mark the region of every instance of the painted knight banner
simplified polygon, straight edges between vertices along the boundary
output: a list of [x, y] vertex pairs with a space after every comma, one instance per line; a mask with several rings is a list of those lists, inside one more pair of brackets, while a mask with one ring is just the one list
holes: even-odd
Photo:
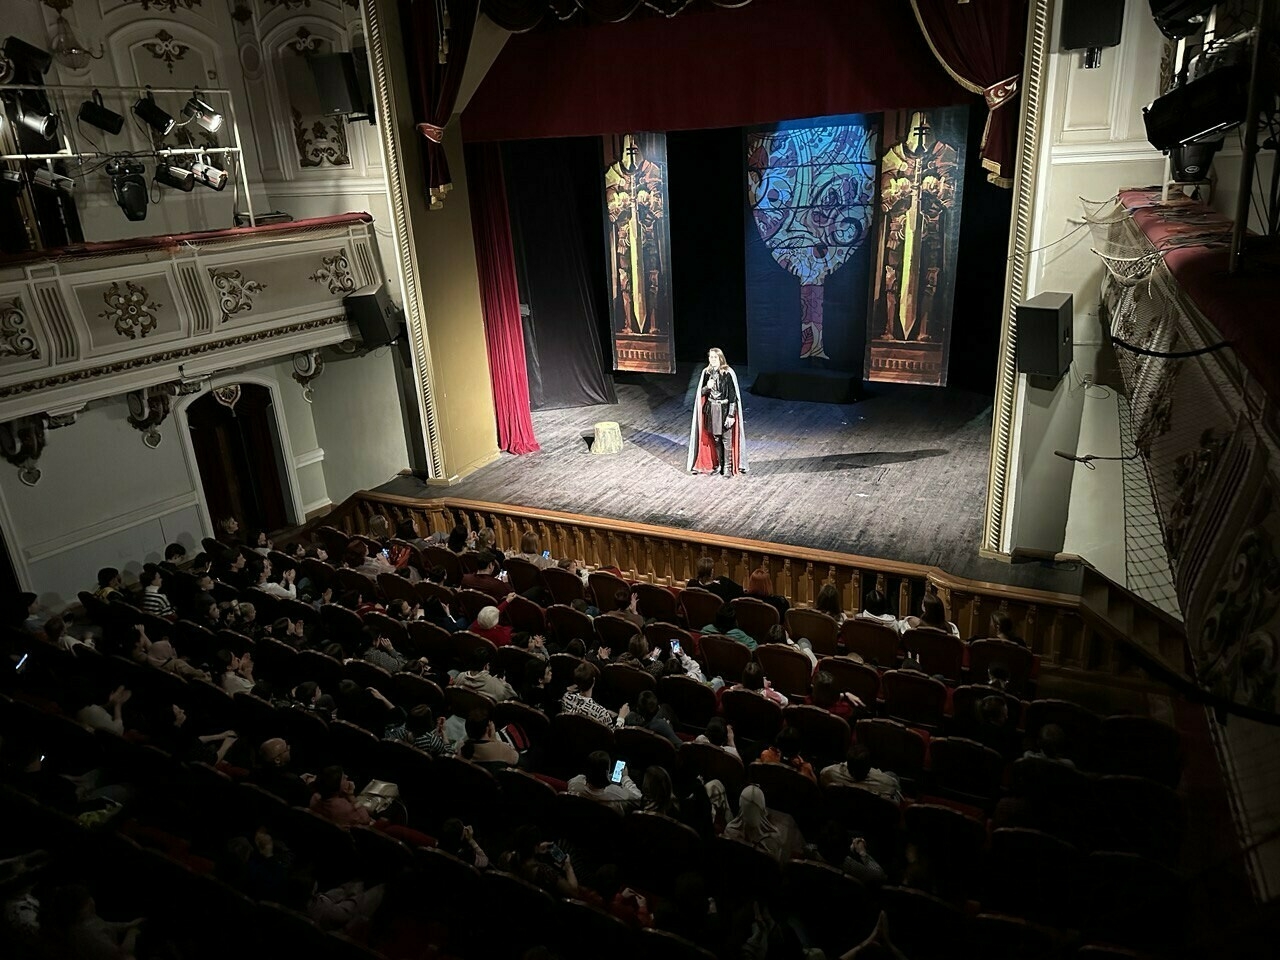
[[870, 230], [874, 213], [877, 127], [873, 119], [860, 114], [782, 122], [748, 130], [745, 141], [747, 186], [746, 273], [749, 359], [753, 368], [798, 369], [813, 365], [854, 371], [861, 365]]
[[669, 220], [667, 206], [667, 172], [666, 139], [663, 133], [631, 133], [603, 138], [603, 183], [606, 215], [605, 224], [606, 255], [609, 266], [610, 311], [615, 370], [626, 371], [675, 373]]
[[888, 112], [883, 115], [883, 150], [879, 161], [877, 222], [870, 309], [868, 313], [864, 378], [942, 386], [946, 385], [964, 174], [967, 106]]

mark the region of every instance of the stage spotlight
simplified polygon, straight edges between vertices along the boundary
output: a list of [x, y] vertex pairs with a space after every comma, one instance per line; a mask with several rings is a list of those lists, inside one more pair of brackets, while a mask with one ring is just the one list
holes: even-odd
[[34, 133], [47, 140], [52, 140], [56, 135], [59, 121], [57, 116], [32, 102], [35, 98], [30, 91], [21, 91], [14, 98], [18, 122]]
[[157, 164], [154, 178], [155, 182], [185, 192], [192, 192], [195, 182], [195, 177], [192, 170], [164, 161]]
[[1188, 37], [1197, 32], [1204, 26], [1205, 17], [1214, 4], [1214, 0], [1148, 0], [1155, 24], [1162, 34], [1170, 40], [1175, 41]]
[[75, 187], [75, 180], [46, 167], [42, 167], [35, 170], [32, 175], [32, 183], [36, 186], [51, 190], [58, 190], [66, 194], [72, 194]]
[[152, 94], [149, 90], [146, 95], [138, 99], [133, 107], [134, 114], [144, 121], [149, 127], [159, 135], [164, 136], [171, 132], [176, 124], [174, 118], [160, 107], [155, 101]]
[[228, 179], [228, 172], [212, 165], [204, 158], [193, 163], [191, 170], [196, 182], [215, 191], [221, 191], [226, 186]]
[[222, 114], [218, 112], [211, 106], [197, 95], [193, 95], [184, 105], [183, 112], [189, 119], [194, 120], [205, 130], [211, 133], [215, 133], [221, 128], [224, 119]]
[[113, 192], [116, 201], [128, 220], [133, 221], [145, 220], [147, 211], [148, 197], [148, 187], [145, 181], [143, 164], [136, 160], [121, 158], [108, 162], [105, 167], [106, 174], [111, 177]]
[[78, 112], [78, 119], [102, 131], [115, 135], [121, 132], [124, 122], [123, 116], [110, 109], [105, 107], [102, 96], [99, 91], [95, 88], [90, 99], [83, 101]]
[[1223, 141], [1219, 139], [1211, 141], [1194, 143], [1173, 148], [1169, 152], [1172, 180], [1178, 183], [1193, 183], [1206, 180], [1214, 156], [1222, 146]]

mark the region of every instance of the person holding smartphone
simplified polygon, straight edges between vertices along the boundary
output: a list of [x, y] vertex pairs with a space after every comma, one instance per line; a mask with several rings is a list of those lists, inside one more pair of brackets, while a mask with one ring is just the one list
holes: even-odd
[[540, 570], [557, 565], [556, 561], [552, 558], [549, 550], [543, 550], [537, 533], [528, 529], [521, 537], [519, 551], [508, 551], [507, 558], [512, 559], [519, 559], [531, 563]]
[[614, 761], [606, 751], [594, 751], [588, 755], [585, 772], [569, 780], [568, 792], [609, 806], [621, 813], [625, 813], [639, 806], [642, 799], [641, 791], [628, 775], [625, 764], [621, 761]]

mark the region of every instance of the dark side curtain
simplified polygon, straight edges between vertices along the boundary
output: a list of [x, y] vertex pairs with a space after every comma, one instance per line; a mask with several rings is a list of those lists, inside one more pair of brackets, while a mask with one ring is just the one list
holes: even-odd
[[988, 179], [997, 186], [1012, 187], [1017, 147], [1018, 115], [1016, 104], [1019, 97], [1025, 50], [1028, 8], [1027, 0], [986, 0], [974, 3], [957, 3], [953, 0], [912, 0], [912, 6], [921, 30], [934, 56], [956, 82], [969, 91], [983, 96], [989, 111], [981, 145], [982, 166], [988, 171]]
[[464, 72], [478, 11], [479, 0], [400, 0], [401, 23], [404, 30], [404, 46], [418, 130], [426, 139], [423, 162], [432, 207], [439, 207], [452, 184], [443, 143], [444, 130], [453, 113]]
[[529, 306], [526, 360], [529, 371], [530, 401], [534, 409], [570, 407], [615, 402], [612, 380], [606, 373], [599, 331], [604, 320], [603, 287], [606, 281], [601, 248], [600, 185], [600, 149], [598, 140], [582, 138], [514, 142], [503, 146], [504, 173], [523, 302]]
[[[690, 6], [699, 7], [698, 0], [482, 0], [482, 11], [502, 28], [515, 32], [527, 31], [538, 25], [545, 17], [565, 21], [581, 11], [596, 20], [615, 22], [627, 19], [643, 7], [665, 16], [673, 16]], [[721, 7], [743, 7], [752, 0], [705, 0], [705, 4], [711, 4]]]
[[468, 145], [465, 155], [486, 342], [500, 449], [515, 454], [526, 454], [539, 451], [532, 424], [520, 306], [500, 150], [496, 144]]

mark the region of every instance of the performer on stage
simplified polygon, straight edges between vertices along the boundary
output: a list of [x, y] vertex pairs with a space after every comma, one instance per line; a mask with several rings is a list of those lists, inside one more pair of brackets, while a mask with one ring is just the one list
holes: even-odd
[[687, 468], [692, 473], [718, 473], [729, 476], [748, 470], [745, 449], [745, 430], [737, 378], [720, 348], [712, 347], [708, 354], [708, 363], [701, 374], [693, 409]]

